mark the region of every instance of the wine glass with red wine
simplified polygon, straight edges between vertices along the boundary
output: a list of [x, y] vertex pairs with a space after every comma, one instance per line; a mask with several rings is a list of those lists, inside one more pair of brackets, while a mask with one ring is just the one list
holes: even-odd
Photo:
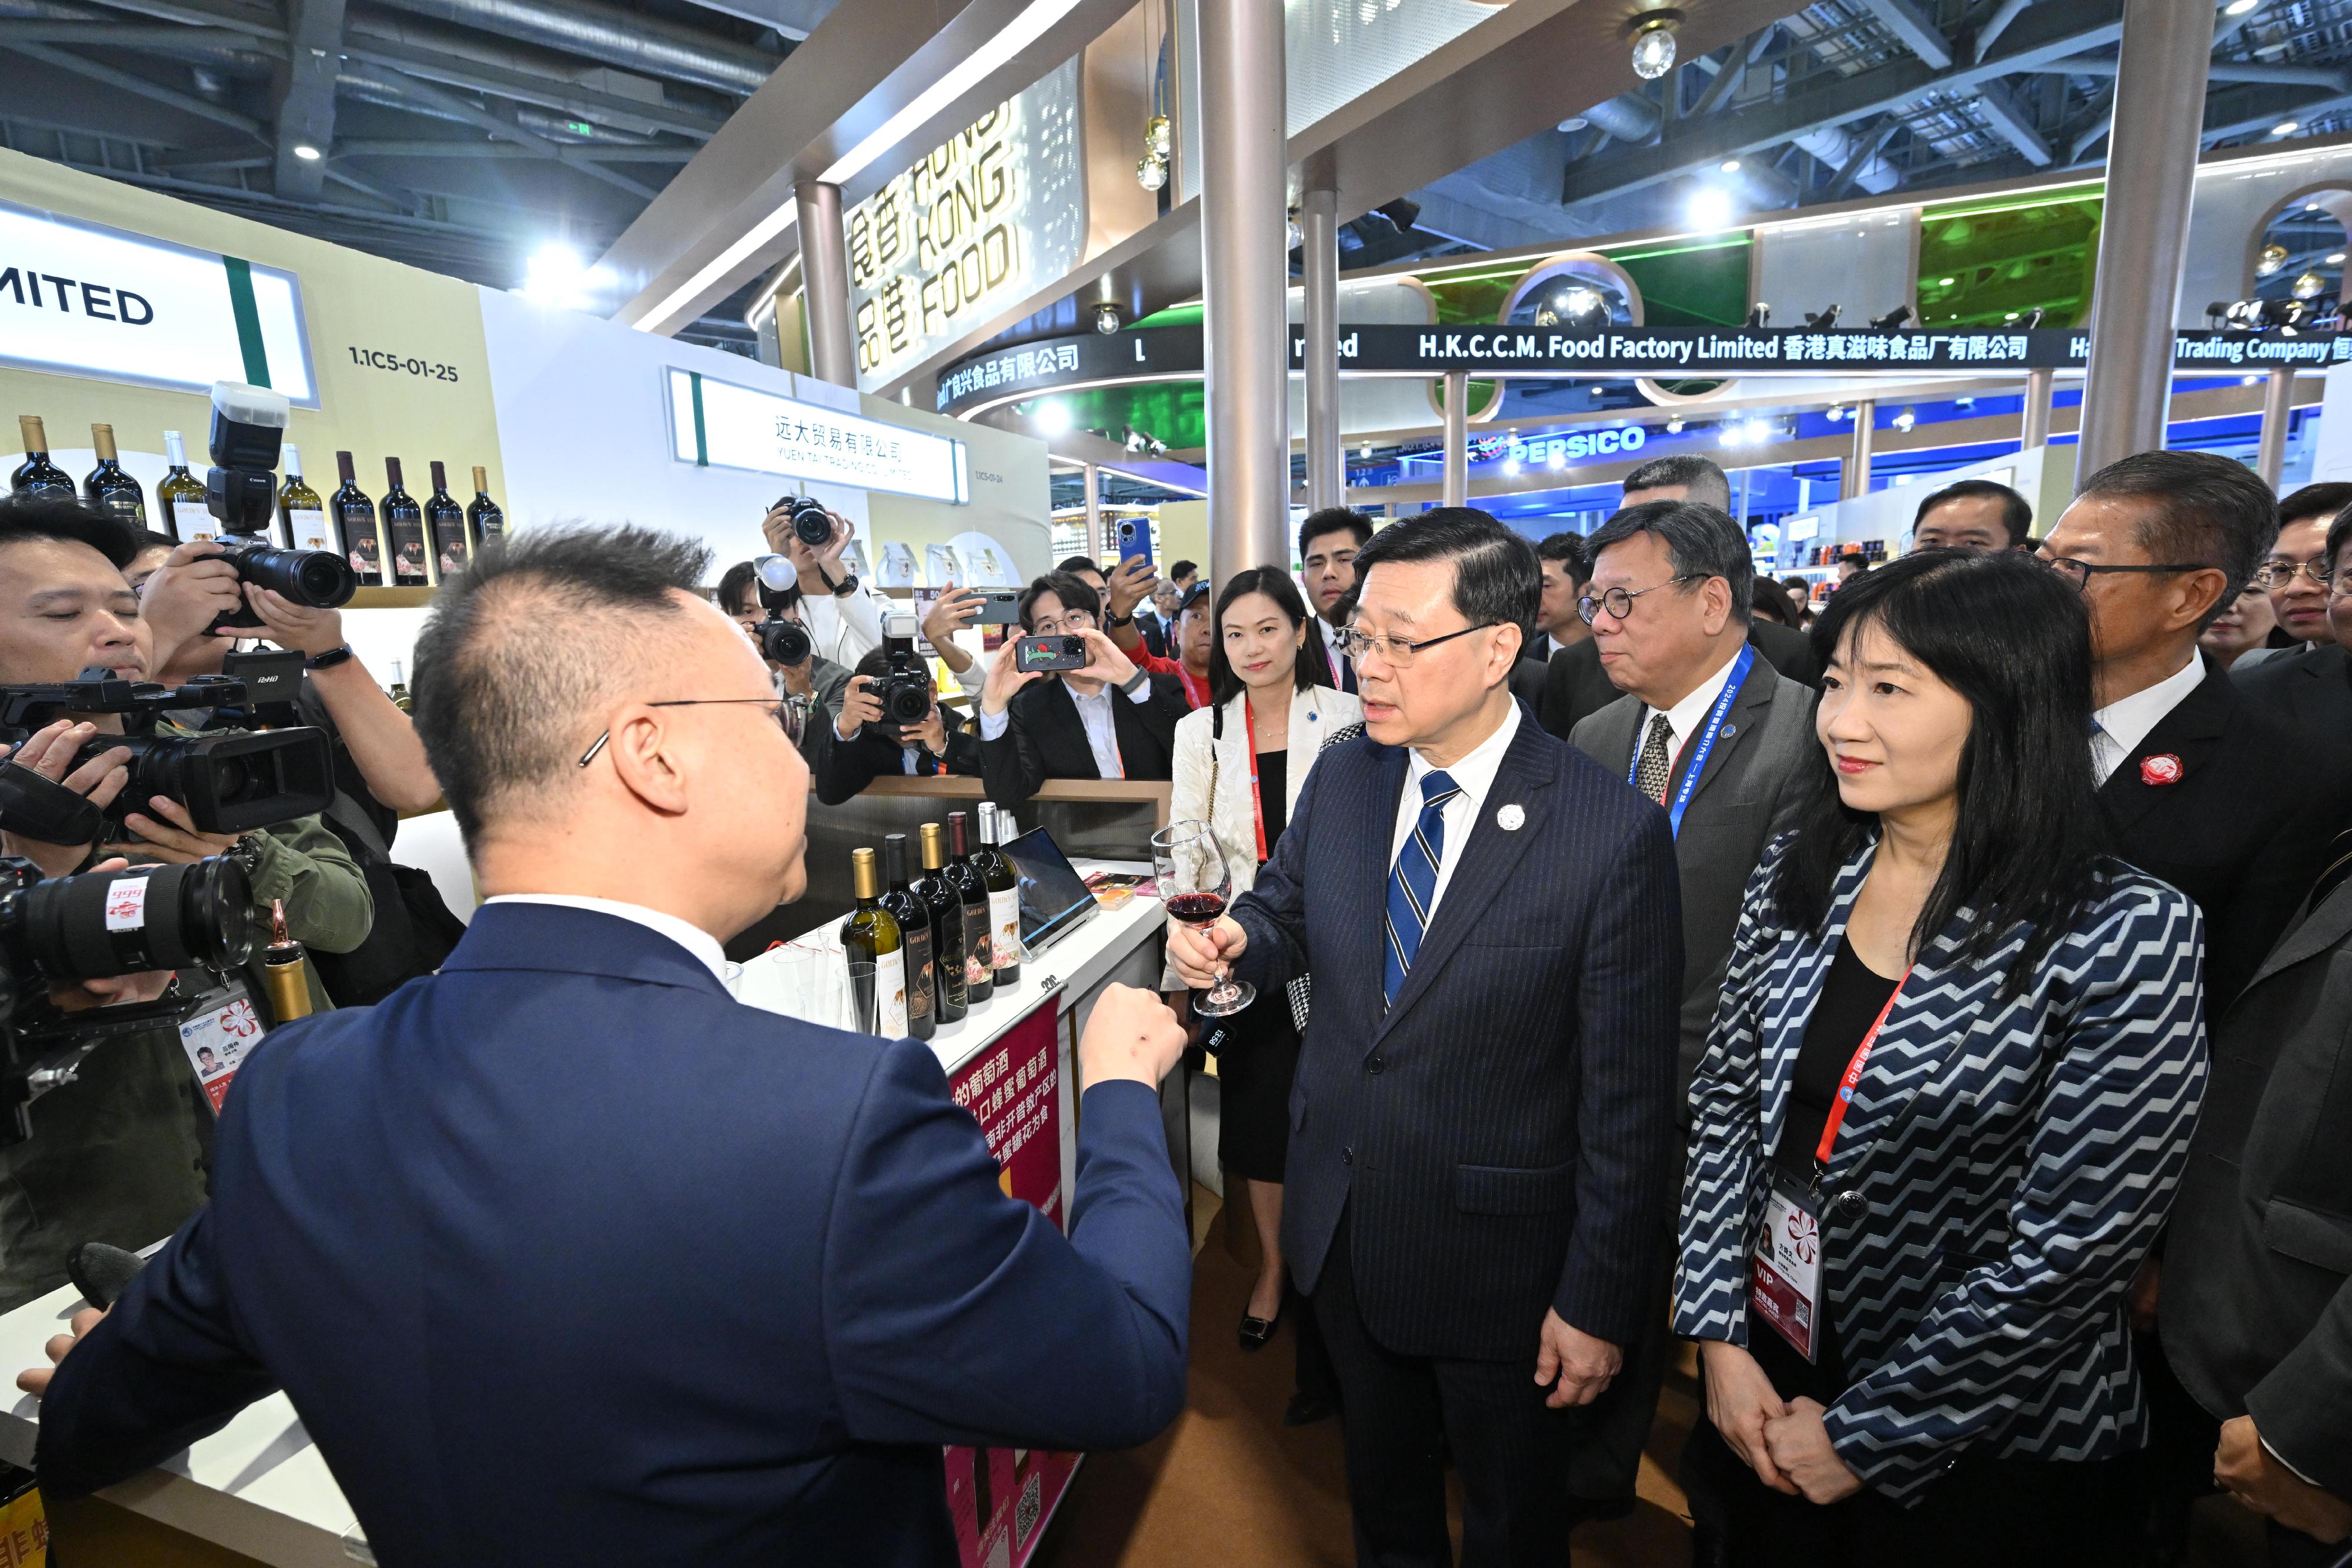
[[[1171, 917], [1185, 925], [1205, 931], [1226, 914], [1232, 882], [1224, 854], [1207, 822], [1177, 821], [1155, 833], [1150, 841], [1155, 872], [1163, 904]], [[1232, 979], [1224, 965], [1219, 965], [1217, 985], [1195, 999], [1194, 1011], [1204, 1017], [1224, 1017], [1242, 1010], [1255, 1001], [1254, 987]]]

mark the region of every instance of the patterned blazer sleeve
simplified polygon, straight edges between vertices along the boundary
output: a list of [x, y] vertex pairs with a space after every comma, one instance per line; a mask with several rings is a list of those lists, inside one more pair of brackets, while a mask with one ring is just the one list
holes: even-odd
[[1772, 894], [1773, 871], [1789, 841], [1786, 836], [1769, 846], [1748, 886], [1715, 1020], [1690, 1092], [1692, 1127], [1683, 1196], [1674, 1307], [1674, 1332], [1685, 1337], [1747, 1345], [1749, 1265], [1768, 1174], [1761, 1145], [1761, 1059], [1758, 1022], [1764, 988], [1780, 930]]
[[2183, 1169], [2208, 1071], [2200, 976], [2204, 934], [2195, 904], [2173, 889], [2133, 874], [2110, 893], [2085, 929], [2063, 940], [2042, 965], [2078, 997], [2071, 1019], [2053, 1019], [2054, 1040], [2011, 1042], [2022, 1058], [2055, 1051], [2019, 1187], [2011, 1201], [2007, 1255], [1971, 1270], [1936, 1300], [1915, 1331], [1825, 1413], [1826, 1428], [1840, 1457], [1865, 1480], [1899, 1501], [1927, 1486], [1971, 1442], [1997, 1438], [2021, 1416], [2061, 1428], [2048, 1457], [2068, 1458], [2063, 1430], [2073, 1413], [2058, 1369], [2083, 1364], [2086, 1343], [2108, 1342], [2123, 1355], [2126, 1290], [2159, 1231]]

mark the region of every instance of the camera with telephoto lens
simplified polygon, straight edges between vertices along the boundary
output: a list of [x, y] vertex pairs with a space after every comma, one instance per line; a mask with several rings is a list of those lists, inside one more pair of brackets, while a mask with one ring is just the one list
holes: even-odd
[[886, 673], [872, 679], [870, 689], [881, 706], [884, 722], [898, 727], [920, 723], [932, 709], [933, 695], [929, 678], [915, 648], [917, 622], [911, 615], [893, 614], [887, 618], [883, 646], [887, 664]]
[[[127, 735], [95, 735], [79, 749], [68, 772], [119, 747], [130, 749], [129, 781], [104, 810], [77, 792], [11, 760], [0, 768], [0, 829], [37, 841], [64, 845], [119, 841], [127, 837], [122, 820], [130, 812], [150, 813], [149, 800], [160, 794], [186, 807], [196, 831], [215, 834], [238, 833], [323, 811], [333, 799], [331, 747], [324, 732], [314, 727], [258, 728], [259, 719], [243, 710], [249, 697], [246, 682], [226, 676], [203, 676], [175, 687], [112, 678], [0, 687], [0, 740], [15, 747], [48, 724], [75, 715], [124, 714]], [[236, 727], [226, 732], [191, 736], [152, 732], [157, 720], [171, 710], [213, 708], [216, 722]]]
[[0, 1148], [20, 1143], [31, 1136], [30, 1102], [74, 1080], [79, 1061], [105, 1040], [175, 1028], [185, 1003], [182, 997], [68, 1010], [50, 1001], [49, 988], [77, 981], [194, 967], [226, 973], [247, 960], [256, 938], [251, 889], [244, 870], [226, 857], [107, 871], [45, 880], [32, 861], [0, 857]]
[[[276, 506], [278, 464], [290, 406], [286, 397], [268, 389], [224, 382], [214, 384], [209, 444], [214, 465], [206, 475], [206, 506], [225, 531], [217, 541], [242, 581], [277, 591], [297, 604], [310, 609], [337, 609], [350, 601], [359, 586], [353, 568], [339, 551], [282, 549], [270, 543], [266, 537]], [[259, 628], [265, 624], [247, 604], [216, 616], [212, 628]]]

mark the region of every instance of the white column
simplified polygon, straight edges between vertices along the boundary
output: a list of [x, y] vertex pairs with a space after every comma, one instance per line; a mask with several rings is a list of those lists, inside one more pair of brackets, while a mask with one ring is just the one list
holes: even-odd
[[1443, 380], [1444, 422], [1443, 504], [1448, 507], [1467, 506], [1468, 476], [1467, 429], [1468, 377], [1465, 371], [1446, 372]]

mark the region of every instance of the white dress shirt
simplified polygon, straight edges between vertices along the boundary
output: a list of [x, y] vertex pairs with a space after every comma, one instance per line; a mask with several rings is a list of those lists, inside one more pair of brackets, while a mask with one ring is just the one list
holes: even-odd
[[2202, 658], [2194, 649], [2180, 671], [2150, 686], [2097, 710], [2093, 716], [2096, 727], [2091, 738], [2092, 758], [2098, 784], [2103, 786], [2137, 749], [2158, 724], [2203, 682], [2205, 674]]
[[636, 924], [682, 946], [724, 984], [726, 966], [722, 945], [716, 937], [676, 915], [637, 904], [587, 896], [529, 894], [496, 895], [484, 901], [485, 904], [526, 904], [552, 905], [599, 913]]
[[[1444, 770], [1461, 791], [1441, 808], [1444, 839], [1435, 883], [1425, 915], [1424, 927], [1433, 921], [1473, 829], [1494, 786], [1496, 776], [1521, 722], [1518, 704], [1513, 701], [1496, 731]], [[1412, 752], [1393, 832], [1390, 860], [1391, 873], [1419, 819], [1423, 807], [1422, 780], [1434, 769], [1417, 750]]]
[[[1700, 727], [1727, 683], [1739, 654], [1737, 647], [1724, 664], [1673, 707], [1664, 710], [1670, 732], [1668, 749], [1670, 781], [1684, 748]], [[1629, 768], [1639, 756], [1646, 741], [1654, 716], [1660, 710], [1644, 704], [1635, 732], [1634, 757], [1628, 759]]]
[[[1105, 683], [1090, 697], [1066, 685], [1087, 736], [1099, 774], [1102, 779], [1118, 779], [1125, 777], [1115, 728], [1115, 719], [1111, 703], [1116, 688]], [[984, 742], [1002, 738], [1009, 727], [1009, 708], [992, 716], [983, 709], [981, 715], [980, 734]], [[1153, 692], [1148, 678], [1129, 695], [1129, 700], [1139, 705], [1148, 700]]]

